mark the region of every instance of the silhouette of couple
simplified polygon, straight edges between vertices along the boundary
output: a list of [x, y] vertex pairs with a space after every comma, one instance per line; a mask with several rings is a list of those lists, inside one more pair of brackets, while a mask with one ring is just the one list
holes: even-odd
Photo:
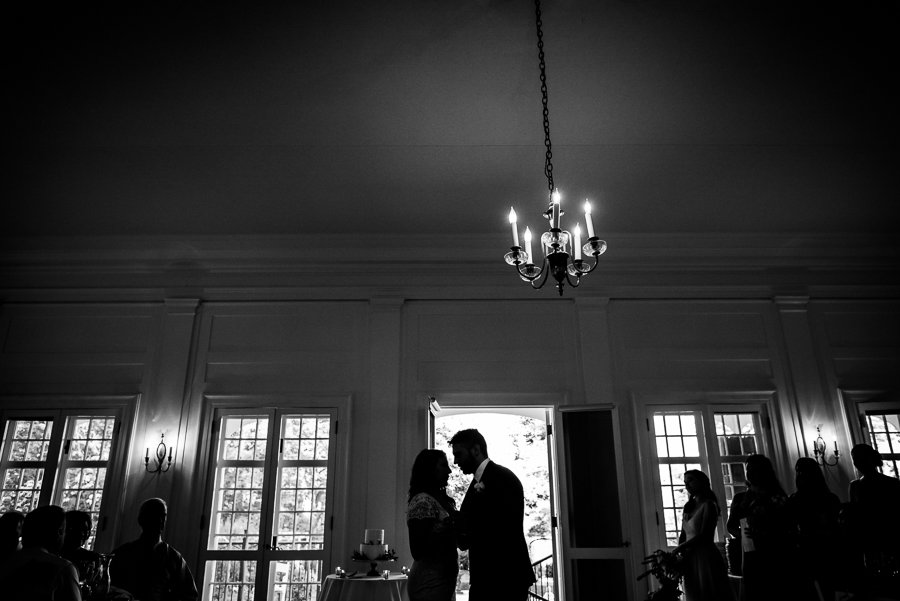
[[407, 514], [411, 550], [414, 560], [409, 577], [408, 589], [410, 601], [450, 601], [454, 600], [459, 566], [457, 549], [468, 550], [470, 578], [469, 601], [525, 601], [530, 586], [535, 580], [523, 532], [524, 496], [522, 484], [513, 472], [489, 459], [484, 437], [475, 428], [457, 432], [450, 440], [455, 464], [465, 473], [474, 476], [458, 511], [455, 500], [445, 492], [451, 471], [444, 451], [429, 449], [421, 451], [414, 462], [411, 478]]

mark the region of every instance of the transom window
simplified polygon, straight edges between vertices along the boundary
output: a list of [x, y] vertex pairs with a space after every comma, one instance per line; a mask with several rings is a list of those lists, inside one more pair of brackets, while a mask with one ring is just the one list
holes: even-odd
[[329, 411], [295, 412], [268, 410], [259, 412], [219, 412], [215, 424], [215, 451], [210, 502], [211, 514], [205, 548], [201, 553], [204, 563], [204, 600], [211, 601], [273, 599], [280, 601], [313, 601], [317, 598], [330, 548], [329, 516], [331, 511], [334, 455], [334, 434], [335, 412]]
[[[689, 498], [684, 486], [684, 473], [689, 470], [700, 470], [708, 475], [721, 506], [722, 514], [720, 522], [724, 521], [735, 494], [747, 488], [743, 462], [748, 454], [761, 452], [760, 415], [758, 411], [735, 412], [718, 411], [711, 406], [702, 410], [660, 410], [652, 412], [652, 419], [648, 421], [657, 463], [656, 478], [657, 499], [660, 509], [657, 518], [661, 536], [667, 546], [676, 546], [681, 532], [683, 507]], [[724, 525], [720, 523], [719, 536], [724, 536]]]

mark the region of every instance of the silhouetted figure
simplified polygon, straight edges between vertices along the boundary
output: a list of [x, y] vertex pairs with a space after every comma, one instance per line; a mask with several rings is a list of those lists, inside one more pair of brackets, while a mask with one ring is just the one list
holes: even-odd
[[19, 601], [51, 600], [56, 601], [81, 601], [77, 571], [71, 562], [58, 556], [64, 539], [66, 523], [65, 512], [61, 507], [51, 505], [36, 508], [26, 515], [22, 529], [22, 548], [0, 571], [0, 593], [4, 598]]
[[21, 532], [25, 516], [22, 512], [16, 511], [10, 511], [0, 516], [0, 569], [21, 547]]
[[838, 574], [841, 568], [840, 561], [840, 535], [838, 525], [838, 517], [841, 505], [840, 498], [829, 490], [820, 466], [814, 458], [802, 457], [795, 464], [795, 480], [796, 490], [789, 498], [788, 505], [798, 526], [798, 535], [799, 561], [808, 581], [816, 583], [823, 599], [834, 600]]
[[716, 496], [712, 490], [708, 476], [700, 470], [687, 470], [684, 475], [685, 487], [690, 497], [683, 509], [683, 526], [678, 545], [673, 552], [683, 555], [682, 566], [684, 601], [733, 601], [733, 593], [728, 579], [726, 565], [714, 541], [720, 510]]
[[454, 461], [464, 473], [473, 475], [473, 480], [464, 498], [460, 511], [464, 525], [459, 537], [459, 549], [469, 550], [470, 580], [470, 601], [525, 601], [531, 584], [536, 581], [523, 532], [524, 510], [524, 494], [521, 482], [512, 471], [493, 462], [488, 457], [486, 440], [475, 428], [457, 432], [451, 439]]
[[191, 571], [180, 553], [161, 539], [167, 516], [166, 502], [158, 498], [151, 498], [142, 503], [137, 518], [142, 532], [138, 539], [121, 546], [114, 551], [109, 570], [112, 586], [129, 592], [134, 598], [143, 601], [195, 601], [199, 595]]
[[811, 592], [802, 588], [797, 561], [797, 527], [787, 506], [787, 496], [779, 482], [769, 458], [757, 454], [747, 457], [745, 472], [748, 488], [733, 498], [727, 524], [728, 531], [734, 536], [742, 536], [743, 556], [741, 598], [745, 601], [792, 601], [805, 600]]
[[878, 469], [884, 464], [880, 454], [868, 444], [858, 444], [851, 449], [851, 457], [860, 477], [849, 484], [850, 512], [850, 525], [854, 533], [858, 554], [862, 561], [862, 579], [859, 592], [863, 594], [890, 595], [894, 598], [900, 598], [900, 531], [900, 480], [881, 474]]
[[410, 548], [414, 561], [409, 575], [408, 590], [410, 601], [453, 601], [457, 595], [455, 591], [459, 566], [455, 520], [455, 502], [445, 491], [451, 471], [444, 452], [436, 449], [426, 449], [421, 451], [415, 459], [411, 473], [407, 512], [407, 520], [410, 542]]
[[82, 594], [83, 598], [105, 598], [109, 590], [108, 574], [103, 556], [101, 554], [84, 547], [91, 534], [92, 526], [91, 516], [87, 512], [76, 510], [66, 511], [66, 532], [60, 556], [72, 562], [78, 571]]

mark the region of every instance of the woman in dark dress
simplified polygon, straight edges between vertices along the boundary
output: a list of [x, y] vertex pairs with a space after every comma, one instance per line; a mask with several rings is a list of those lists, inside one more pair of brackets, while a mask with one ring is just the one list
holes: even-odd
[[457, 513], [454, 500], [446, 494], [446, 488], [451, 471], [445, 453], [439, 450], [425, 449], [417, 456], [412, 469], [407, 514], [411, 554], [414, 560], [409, 576], [408, 591], [410, 601], [450, 601], [454, 600], [458, 571], [457, 537], [454, 523]]
[[727, 524], [728, 531], [734, 536], [741, 538], [743, 551], [743, 575], [741, 591], [741, 601], [800, 601], [809, 598], [810, 591], [804, 588], [797, 563], [797, 527], [787, 505], [788, 498], [778, 479], [770, 460], [763, 455], [755, 454], [747, 457], [745, 470], [748, 487], [746, 491], [736, 494], [733, 498]]
[[836, 575], [840, 570], [840, 557], [836, 552], [822, 553], [822, 549], [835, 549], [839, 539], [838, 519], [841, 503], [837, 495], [829, 490], [820, 466], [815, 459], [808, 457], [800, 457], [795, 464], [795, 479], [796, 491], [789, 497], [788, 506], [798, 526], [799, 533], [798, 550], [803, 574], [808, 582], [815, 582], [823, 599], [834, 599], [836, 584]]

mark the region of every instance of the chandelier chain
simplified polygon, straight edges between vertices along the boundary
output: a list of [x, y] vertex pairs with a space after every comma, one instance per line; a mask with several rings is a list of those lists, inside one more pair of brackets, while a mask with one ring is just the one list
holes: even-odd
[[545, 136], [544, 144], [546, 149], [544, 172], [548, 182], [549, 191], [552, 194], [554, 190], [552, 156], [552, 149], [550, 135], [548, 100], [548, 92], [546, 80], [546, 72], [545, 57], [543, 48], [542, 17], [540, 4], [540, 0], [535, 0], [536, 23], [537, 37], [537, 44], [539, 52], [539, 60], [542, 102], [543, 127]]

